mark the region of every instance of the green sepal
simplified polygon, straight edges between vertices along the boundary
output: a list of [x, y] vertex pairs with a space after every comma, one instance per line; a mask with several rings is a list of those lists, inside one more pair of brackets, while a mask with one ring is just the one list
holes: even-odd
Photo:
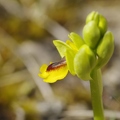
[[106, 33], [101, 41], [98, 46], [96, 52], [98, 56], [98, 60], [96, 68], [101, 68], [102, 67], [108, 62], [112, 55], [114, 50], [114, 38], [111, 32], [109, 31], [107, 32]]
[[73, 32], [71, 32], [68, 36], [73, 42], [78, 49], [84, 44], [84, 42], [82, 38], [80, 38], [82, 37], [77, 34]]
[[66, 58], [67, 64], [68, 69], [72, 75], [75, 75], [74, 66], [74, 61], [75, 53], [73, 51], [69, 51], [67, 48], [65, 58]]
[[90, 74], [96, 63], [96, 59], [95, 55], [92, 50], [91, 50], [89, 46], [85, 45], [83, 45], [79, 50], [75, 56], [74, 61], [74, 69], [76, 74], [80, 79], [85, 80], [91, 80], [92, 79], [90, 75]]
[[66, 55], [66, 50], [72, 51], [71, 47], [64, 42], [63, 42], [59, 40], [54, 40], [53, 43], [56, 47], [59, 53], [62, 58]]
[[79, 50], [78, 49], [75, 45], [71, 40], [67, 40], [66, 43], [75, 53]]
[[83, 37], [85, 42], [90, 48], [95, 49], [96, 48], [98, 43], [100, 39], [100, 32], [99, 27], [98, 27], [96, 22], [95, 21], [91, 21], [85, 25], [83, 29]]

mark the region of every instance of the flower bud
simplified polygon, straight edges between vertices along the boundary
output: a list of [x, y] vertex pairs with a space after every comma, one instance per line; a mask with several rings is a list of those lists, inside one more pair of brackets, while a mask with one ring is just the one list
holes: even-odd
[[101, 35], [102, 37], [104, 35], [107, 30], [107, 21], [104, 16], [103, 16], [97, 12], [94, 11], [92, 12], [88, 15], [86, 19], [86, 23], [89, 23], [91, 21], [95, 21], [96, 22], [98, 27], [99, 27]]
[[87, 16], [86, 20], [86, 24], [91, 21], [95, 21], [98, 25], [99, 20], [99, 16], [98, 12], [92, 11], [94, 12], [92, 12]]
[[79, 50], [75, 56], [74, 61], [74, 66], [75, 74], [80, 78], [84, 80], [88, 80], [92, 79], [90, 75], [90, 74], [96, 63], [96, 59], [95, 55], [92, 50], [91, 50], [89, 46], [85, 45], [83, 45]]
[[97, 68], [101, 68], [103, 66], [108, 62], [112, 55], [114, 50], [114, 39], [112, 33], [109, 31], [107, 32], [106, 33], [101, 41], [98, 46], [96, 52], [98, 56], [98, 59]]
[[101, 15], [99, 15], [99, 21], [98, 25], [102, 36], [104, 35], [107, 30], [107, 20], [105, 19], [106, 18]]
[[100, 39], [100, 31], [98, 27], [96, 22], [95, 21], [91, 21], [85, 25], [83, 29], [83, 37], [85, 42], [90, 48], [95, 49]]

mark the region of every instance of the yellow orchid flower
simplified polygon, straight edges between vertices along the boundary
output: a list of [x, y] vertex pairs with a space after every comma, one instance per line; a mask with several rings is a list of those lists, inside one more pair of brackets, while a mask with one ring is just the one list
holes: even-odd
[[78, 51], [80, 47], [81, 46], [85, 43], [84, 42], [80, 36], [75, 33], [70, 33], [69, 38], [73, 41], [67, 40], [65, 43], [59, 40], [54, 40], [53, 42], [57, 49], [60, 54], [60, 55], [63, 59], [61, 61], [52, 63], [48, 65], [44, 64], [41, 66], [40, 70], [39, 77], [43, 78], [43, 80], [44, 82], [53, 83], [64, 78], [67, 75], [68, 71], [73, 75], [75, 75], [74, 66], [74, 59], [75, 55]]

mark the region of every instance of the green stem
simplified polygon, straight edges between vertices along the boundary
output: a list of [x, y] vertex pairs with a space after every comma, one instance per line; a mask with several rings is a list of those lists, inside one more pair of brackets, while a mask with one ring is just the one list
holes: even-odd
[[101, 71], [99, 68], [98, 70], [94, 69], [91, 74], [91, 76], [93, 79], [94, 80], [90, 80], [91, 95], [92, 99], [92, 103], [94, 115], [94, 120], [105, 120], [104, 115], [103, 107], [102, 98], [102, 89], [103, 89], [101, 77]]

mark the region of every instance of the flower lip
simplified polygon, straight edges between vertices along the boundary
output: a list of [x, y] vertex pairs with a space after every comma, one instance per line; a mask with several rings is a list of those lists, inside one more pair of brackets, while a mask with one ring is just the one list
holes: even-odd
[[61, 61], [52, 63], [47, 67], [46, 71], [49, 71], [57, 69], [66, 65], [66, 60], [63, 58]]

